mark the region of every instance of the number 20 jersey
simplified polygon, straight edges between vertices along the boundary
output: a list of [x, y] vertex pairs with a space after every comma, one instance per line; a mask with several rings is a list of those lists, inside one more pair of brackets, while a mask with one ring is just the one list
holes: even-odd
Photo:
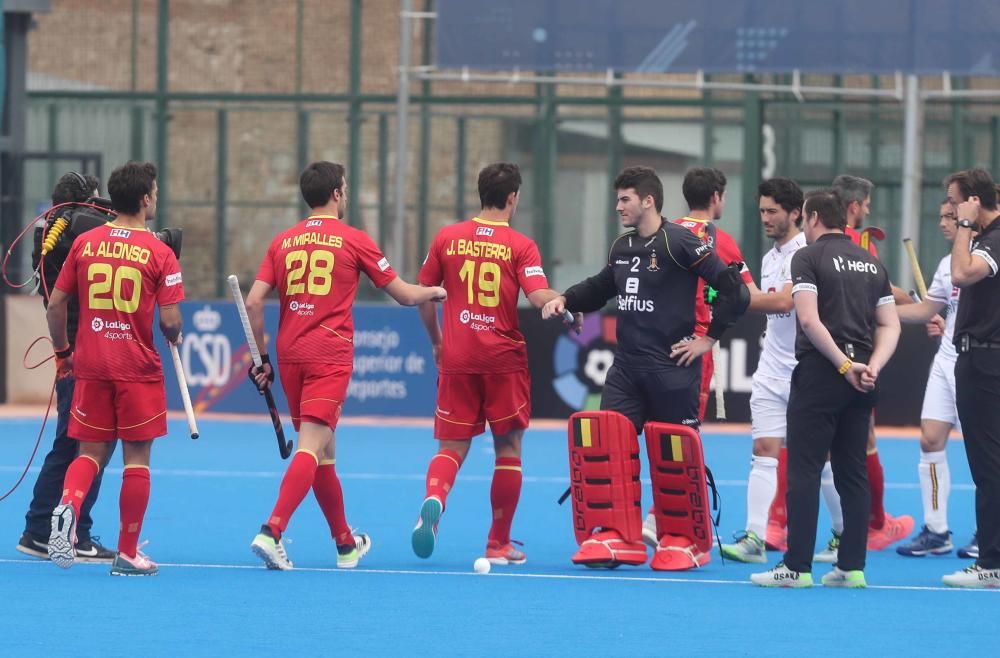
[[277, 235], [269, 247], [256, 278], [278, 290], [280, 302], [279, 327], [277, 341], [278, 361], [286, 363], [319, 363], [353, 365], [353, 327], [352, 308], [360, 273], [364, 272], [379, 289], [397, 277], [384, 255], [369, 236], [361, 230], [348, 226], [335, 217], [326, 215], [314, 215]]
[[76, 239], [55, 284], [56, 288], [79, 299], [80, 317], [74, 355], [74, 371], [77, 378], [113, 381], [154, 382], [163, 379], [162, 367], [152, 336], [154, 307], [179, 303], [185, 297], [179, 263], [170, 248], [145, 229], [126, 229], [109, 225], [93, 228]]
[[531, 239], [510, 227], [508, 223], [475, 218], [442, 228], [435, 237], [419, 274], [419, 282], [426, 286], [442, 285], [449, 295], [443, 306], [443, 338], [440, 371], [446, 374], [477, 374], [510, 372], [527, 368], [527, 354], [524, 338], [519, 329], [517, 306], [520, 289], [527, 294], [549, 287], [537, 246]]

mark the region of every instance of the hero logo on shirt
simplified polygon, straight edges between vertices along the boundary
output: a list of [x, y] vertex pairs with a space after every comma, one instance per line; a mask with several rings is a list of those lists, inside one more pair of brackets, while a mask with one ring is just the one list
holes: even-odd
[[859, 260], [846, 260], [841, 256], [835, 256], [832, 258], [836, 272], [855, 272], [877, 274], [879, 270], [875, 264]]
[[174, 286], [178, 284], [182, 283], [182, 276], [181, 272], [177, 272], [167, 275], [165, 282], [165, 286], [170, 287]]
[[124, 229], [119, 228], [115, 228], [110, 231], [110, 237], [114, 237], [129, 238], [131, 233], [131, 231]]
[[494, 229], [489, 227], [477, 227], [475, 234], [477, 236], [483, 236], [492, 237], [494, 233]]
[[379, 267], [380, 271], [385, 272], [390, 266], [389, 262], [385, 256], [377, 262], [377, 266]]
[[524, 271], [525, 277], [540, 276], [545, 276], [543, 268], [540, 266], [533, 266], [529, 267], [526, 267]]

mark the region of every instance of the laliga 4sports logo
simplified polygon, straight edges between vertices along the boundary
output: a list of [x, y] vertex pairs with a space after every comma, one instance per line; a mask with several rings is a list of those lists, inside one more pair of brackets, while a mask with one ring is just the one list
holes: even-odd
[[309, 316], [314, 315], [314, 311], [315, 305], [311, 303], [299, 302], [294, 300], [289, 303], [289, 310], [301, 316]]
[[94, 317], [91, 324], [93, 332], [99, 332], [105, 329], [121, 331], [130, 331], [132, 327], [130, 323], [115, 321], [104, 322], [101, 318]]

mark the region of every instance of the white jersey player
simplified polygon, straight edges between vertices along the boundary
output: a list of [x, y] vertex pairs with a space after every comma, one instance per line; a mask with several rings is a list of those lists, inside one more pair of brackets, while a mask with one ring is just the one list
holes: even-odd
[[769, 510], [778, 488], [778, 458], [786, 436], [786, 413], [790, 390], [791, 375], [797, 363], [794, 350], [796, 323], [791, 294], [792, 282], [790, 268], [793, 254], [807, 243], [800, 229], [803, 194], [796, 182], [786, 178], [773, 178], [761, 183], [758, 189], [758, 198], [761, 221], [767, 236], [775, 241], [773, 248], [763, 256], [761, 271], [761, 291], [753, 295], [750, 309], [767, 313], [767, 322], [758, 366], [753, 378], [750, 404], [753, 453], [747, 493], [747, 521], [745, 531], [737, 534], [736, 543], [722, 545], [723, 556], [742, 562], [761, 563], [766, 562], [765, 541]]
[[[897, 552], [902, 555], [919, 557], [929, 554], [939, 555], [948, 553], [953, 549], [947, 516], [947, 504], [950, 491], [950, 473], [946, 452], [947, 441], [953, 428], [961, 431], [956, 405], [955, 363], [958, 355], [952, 339], [959, 300], [960, 289], [951, 284], [951, 254], [941, 259], [924, 301], [918, 304], [898, 306], [900, 321], [908, 323], [928, 323], [929, 334], [941, 336], [941, 342], [933, 361], [926, 386], [921, 415], [921, 456], [918, 468], [925, 524], [910, 542], [897, 547]], [[956, 216], [950, 204], [943, 202], [940, 211], [940, 229], [949, 243], [954, 240], [956, 232]], [[978, 557], [978, 548], [974, 539], [971, 545], [959, 550], [963, 557]], [[946, 310], [942, 328], [939, 314]]]

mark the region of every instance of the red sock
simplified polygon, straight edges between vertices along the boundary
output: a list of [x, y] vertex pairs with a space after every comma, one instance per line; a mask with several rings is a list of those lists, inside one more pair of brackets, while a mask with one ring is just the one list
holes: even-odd
[[780, 451], [778, 459], [777, 488], [775, 496], [769, 509], [769, 523], [777, 524], [783, 528], [787, 525], [787, 511], [786, 504], [787, 482], [787, 449], [783, 447]]
[[138, 540], [149, 499], [150, 491], [150, 472], [148, 466], [136, 465], [126, 465], [123, 472], [123, 478], [120, 496], [120, 533], [118, 545], [119, 552], [133, 558], [136, 556]]
[[426, 479], [426, 490], [425, 497], [434, 496], [441, 500], [443, 507], [447, 497], [454, 484], [461, 462], [461, 458], [456, 451], [442, 448], [432, 459], [428, 467]]
[[88, 493], [94, 479], [99, 472], [99, 466], [95, 460], [89, 457], [81, 455], [75, 458], [67, 469], [64, 481], [63, 495], [60, 504], [70, 504], [78, 517], [82, 504]]
[[497, 457], [491, 489], [491, 503], [493, 511], [493, 520], [489, 535], [489, 541], [497, 542], [501, 545], [510, 543], [510, 530], [518, 502], [522, 483], [522, 472], [521, 459], [516, 457]]
[[293, 457], [280, 486], [278, 499], [267, 523], [275, 538], [279, 539], [287, 527], [291, 516], [300, 504], [313, 485], [318, 465], [318, 458], [310, 451], [299, 449]]
[[346, 520], [342, 488], [335, 470], [335, 461], [322, 461], [317, 468], [312, 486], [313, 492], [329, 525], [332, 536], [337, 546], [354, 545], [354, 540], [351, 529]]
[[870, 528], [877, 530], [882, 529], [885, 523], [884, 498], [884, 474], [878, 452], [876, 451], [867, 455], [867, 470], [870, 492], [870, 515], [869, 522]]

